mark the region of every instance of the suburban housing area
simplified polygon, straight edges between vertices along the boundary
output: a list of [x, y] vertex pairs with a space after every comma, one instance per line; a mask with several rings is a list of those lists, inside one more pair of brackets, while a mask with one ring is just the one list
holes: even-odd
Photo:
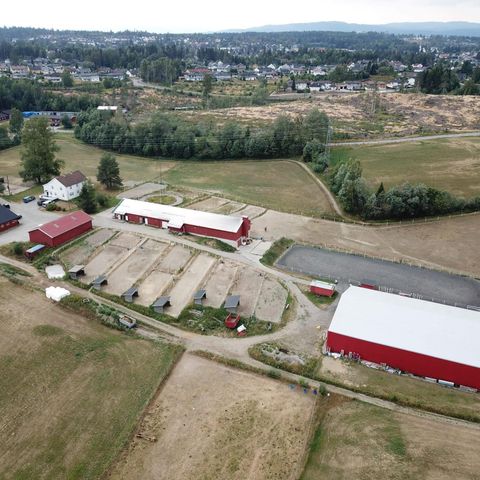
[[[134, 29], [120, 32], [0, 27], [0, 467], [0, 479], [200, 480], [479, 479], [480, 463], [480, 25], [459, 22], [438, 24], [336, 25], [329, 28], [306, 24], [264, 27], [242, 32], [159, 34]], [[116, 4], [113, 17], [144, 11], [142, 0], [132, 10]], [[173, 20], [166, 6], [160, 18], [151, 10], [154, 21]], [[283, 15], [278, 5], [257, 5], [254, 18], [264, 7]], [[92, 21], [102, 17], [108, 2], [100, 4]], [[200, 6], [213, 19], [216, 10], [208, 3]], [[186, 3], [182, 8], [194, 13], [198, 6]]]

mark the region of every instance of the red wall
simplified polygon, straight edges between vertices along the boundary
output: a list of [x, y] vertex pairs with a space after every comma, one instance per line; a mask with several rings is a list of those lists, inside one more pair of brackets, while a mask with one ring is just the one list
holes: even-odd
[[314, 286], [310, 286], [310, 291], [315, 294], [318, 295], [330, 297], [334, 294], [334, 290], [326, 289]]
[[[250, 220], [245, 216], [242, 223], [237, 232], [229, 232], [221, 230], [202, 227], [194, 225], [184, 224], [182, 229], [169, 228], [171, 231], [188, 233], [202, 236], [206, 236], [233, 241], [239, 243], [240, 238], [248, 236], [251, 225]], [[126, 213], [125, 216], [128, 217], [128, 222], [142, 224], [142, 217], [134, 214]], [[148, 225], [158, 227], [162, 227], [162, 221], [164, 220], [148, 217]]]
[[10, 220], [10, 221], [0, 224], [0, 232], [5, 231], [19, 224], [19, 221], [17, 220]]
[[38, 229], [29, 232], [30, 242], [43, 244], [52, 247], [60, 245], [77, 237], [89, 230], [92, 229], [92, 222], [90, 221], [82, 225], [78, 226], [73, 229], [69, 231], [59, 235], [52, 238], [48, 236]]
[[379, 364], [384, 363], [390, 366], [419, 376], [430, 377], [449, 381], [453, 383], [480, 389], [480, 368], [470, 366], [430, 356], [408, 351], [358, 339], [329, 331], [327, 335], [327, 345], [331, 351], [340, 352], [343, 350], [346, 355], [351, 352], [360, 355], [361, 359], [371, 361]]

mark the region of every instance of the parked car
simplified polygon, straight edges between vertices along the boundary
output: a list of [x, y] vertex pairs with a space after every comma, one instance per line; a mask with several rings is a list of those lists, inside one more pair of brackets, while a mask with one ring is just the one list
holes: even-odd
[[25, 203], [29, 203], [35, 200], [35, 196], [34, 195], [31, 195], [23, 197], [23, 202]]

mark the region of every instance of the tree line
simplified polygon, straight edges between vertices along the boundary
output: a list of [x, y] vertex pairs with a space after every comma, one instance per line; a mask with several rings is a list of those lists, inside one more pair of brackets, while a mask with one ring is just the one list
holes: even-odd
[[332, 191], [337, 197], [347, 213], [357, 215], [366, 220], [409, 219], [462, 212], [480, 211], [480, 197], [469, 199], [459, 198], [447, 192], [426, 185], [421, 183], [417, 184], [405, 183], [401, 185], [392, 187], [386, 190], [382, 183], [375, 192], [370, 189], [362, 175], [362, 169], [359, 161], [350, 159], [341, 161], [329, 169], [327, 176], [327, 180]]
[[46, 90], [41, 84], [36, 81], [30, 80], [15, 80], [5, 77], [0, 77], [0, 110], [16, 108], [22, 111], [27, 111], [31, 110], [38, 111], [71, 111], [75, 112], [85, 110], [102, 104], [100, 97], [85, 94], [68, 96], [53, 93]]
[[294, 118], [287, 116], [279, 116], [272, 124], [252, 129], [234, 122], [229, 122], [224, 125], [217, 125], [210, 123], [192, 123], [173, 114], [157, 114], [147, 122], [131, 125], [113, 115], [93, 110], [79, 114], [74, 136], [85, 142], [108, 150], [151, 157], [164, 157], [180, 159], [197, 159], [282, 158], [302, 155], [306, 143], [314, 141], [321, 145], [325, 143], [329, 124], [328, 117], [323, 113], [315, 109], [305, 116]]

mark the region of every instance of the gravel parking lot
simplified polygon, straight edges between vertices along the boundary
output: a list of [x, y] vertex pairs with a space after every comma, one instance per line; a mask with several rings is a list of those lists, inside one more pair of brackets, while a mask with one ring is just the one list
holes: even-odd
[[277, 262], [278, 266], [286, 269], [320, 277], [326, 277], [338, 280], [341, 286], [350, 283], [359, 283], [367, 279], [377, 285], [407, 293], [412, 293], [427, 300], [434, 300], [442, 303], [480, 306], [480, 282], [471, 278], [459, 276], [447, 273], [401, 264], [317, 248], [295, 245], [282, 256]]

